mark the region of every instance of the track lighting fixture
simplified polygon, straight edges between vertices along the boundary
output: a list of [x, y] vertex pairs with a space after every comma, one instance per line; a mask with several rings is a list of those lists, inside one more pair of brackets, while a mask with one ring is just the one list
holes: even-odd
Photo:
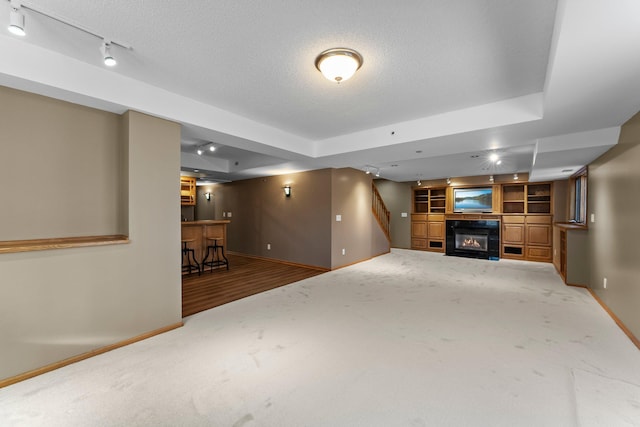
[[24, 29], [25, 23], [25, 18], [23, 14], [20, 9], [21, 7], [20, 3], [12, 0], [11, 5], [12, 10], [10, 12], [10, 22], [8, 28], [9, 32], [15, 35], [22, 36], [27, 35]]
[[104, 64], [107, 66], [112, 67], [114, 66], [118, 63], [112, 55], [110, 49], [110, 42], [109, 42], [105, 40], [102, 45], [101, 52], [102, 50]]
[[516, 173], [514, 173], [513, 178], [514, 180], [518, 180], [518, 174]]
[[8, 29], [11, 33], [21, 36], [26, 35], [25, 28], [25, 17], [22, 12], [22, 9], [27, 9], [30, 11], [63, 24], [81, 31], [102, 40], [102, 44], [100, 48], [102, 54], [104, 64], [111, 67], [116, 65], [116, 61], [111, 52], [111, 47], [116, 46], [126, 49], [133, 49], [129, 44], [121, 41], [116, 41], [110, 38], [106, 38], [95, 31], [79, 24], [70, 22], [66, 19], [53, 13], [40, 10], [29, 2], [29, 4], [22, 4], [20, 0], [10, 0], [11, 11], [10, 12], [10, 21]]
[[419, 178], [417, 181], [417, 185], [420, 186], [421, 186], [421, 181]]
[[494, 181], [494, 177], [495, 176], [491, 175], [490, 174], [489, 181], [493, 183]]
[[446, 181], [447, 185], [450, 185], [451, 183], [451, 179], [449, 178], [448, 177]]
[[379, 177], [380, 175], [380, 170], [378, 167], [375, 174], [376, 177]]
[[205, 143], [207, 144], [203, 144], [196, 147], [196, 153], [199, 155], [205, 154], [204, 153], [207, 148], [209, 152], [213, 152], [217, 149], [216, 148], [213, 144], [214, 143]]

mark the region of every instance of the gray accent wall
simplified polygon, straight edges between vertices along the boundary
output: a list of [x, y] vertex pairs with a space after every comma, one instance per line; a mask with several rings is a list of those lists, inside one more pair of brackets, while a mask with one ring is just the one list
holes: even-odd
[[[590, 287], [636, 337], [640, 338], [640, 227], [638, 220], [640, 211], [640, 115], [639, 113], [622, 126], [619, 143], [591, 164], [588, 170], [588, 216], [591, 275], [590, 276]], [[602, 283], [606, 276], [608, 282], [606, 290]], [[590, 222], [590, 214], [595, 215], [595, 222]]]
[[[374, 223], [379, 228], [372, 214], [371, 177], [357, 170], [347, 168], [343, 169], [326, 169], [237, 181], [211, 186], [215, 209], [215, 219], [229, 219], [227, 240], [228, 250], [244, 254], [328, 269], [333, 269], [358, 262], [389, 251], [388, 241], [380, 239], [378, 234], [372, 233]], [[291, 186], [291, 197], [285, 197], [283, 189], [286, 184]], [[341, 221], [336, 220], [337, 215], [341, 215]]]
[[[227, 238], [228, 249], [239, 253], [331, 269], [331, 168], [307, 172], [236, 181], [229, 183], [215, 185], [212, 192], [215, 208], [215, 219], [229, 219]], [[283, 189], [285, 185], [290, 185], [292, 189], [291, 197], [285, 197]]]
[[[95, 175], [83, 173], [82, 165], [70, 172], [64, 158], [49, 157], [48, 161], [54, 166], [47, 169], [50, 179], [37, 184], [36, 188], [22, 186], [21, 191], [31, 194], [18, 207], [10, 202], [14, 186], [0, 186], [3, 207], [11, 204], [11, 215], [2, 217], [1, 227], [15, 228], [11, 237], [41, 237], [40, 233], [29, 235], [30, 230], [25, 230], [22, 213], [35, 209], [38, 202], [32, 200], [35, 193], [48, 190], [54, 192], [73, 191], [66, 180], [82, 181], [79, 188], [93, 188], [92, 199], [102, 199], [101, 189], [116, 187], [123, 181], [126, 187], [113, 198], [109, 189], [104, 196], [126, 214], [126, 225], [118, 225], [118, 214], [100, 215], [82, 219], [83, 223], [97, 221], [88, 232], [119, 229], [129, 234], [130, 244], [0, 254], [0, 379], [7, 378], [181, 322], [180, 227], [179, 191], [180, 125], [132, 111], [116, 119], [109, 114], [74, 105], [33, 98], [31, 94], [17, 94], [28, 102], [30, 108], [21, 112], [31, 127], [47, 127], [62, 119], [67, 130], [63, 136], [49, 135], [49, 143], [61, 144], [63, 151], [84, 144], [93, 144], [83, 132], [74, 132], [73, 123], [91, 116], [109, 115], [99, 120], [117, 129], [95, 129], [96, 133], [115, 135], [114, 144], [121, 144], [120, 164], [112, 165], [112, 154], [107, 155], [106, 164], [97, 167], [105, 170]], [[11, 147], [11, 159], [22, 166], [22, 173], [12, 177], [13, 184], [20, 184], [22, 175], [28, 173], [32, 156], [30, 140], [14, 141], [4, 125], [0, 128], [4, 158], [10, 141], [19, 147]], [[75, 210], [87, 212], [78, 199], [72, 201], [66, 200], [55, 218], [73, 217]], [[81, 162], [101, 163], [91, 150], [76, 159]], [[49, 210], [41, 210], [37, 219], [47, 226]], [[69, 228], [70, 232], [85, 232], [83, 224], [77, 228]], [[0, 93], [0, 105], [4, 105], [6, 92]], [[56, 229], [57, 235], [67, 229]], [[105, 200], [96, 202], [100, 207]]]

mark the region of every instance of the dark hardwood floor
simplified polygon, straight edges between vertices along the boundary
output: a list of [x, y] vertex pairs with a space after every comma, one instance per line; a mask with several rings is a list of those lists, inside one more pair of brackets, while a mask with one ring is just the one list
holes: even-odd
[[239, 299], [324, 273], [320, 270], [247, 257], [235, 254], [228, 254], [230, 267], [228, 271], [224, 268], [214, 269], [212, 273], [207, 268], [200, 276], [196, 273], [182, 277], [182, 316], [184, 317]]

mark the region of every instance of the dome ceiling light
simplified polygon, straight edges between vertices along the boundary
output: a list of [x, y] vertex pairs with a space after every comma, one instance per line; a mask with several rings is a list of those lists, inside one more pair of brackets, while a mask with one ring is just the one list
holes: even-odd
[[330, 81], [340, 83], [347, 80], [352, 77], [355, 73], [363, 64], [363, 59], [361, 55], [354, 50], [346, 48], [333, 48], [320, 53], [316, 59], [315, 64], [316, 68]]

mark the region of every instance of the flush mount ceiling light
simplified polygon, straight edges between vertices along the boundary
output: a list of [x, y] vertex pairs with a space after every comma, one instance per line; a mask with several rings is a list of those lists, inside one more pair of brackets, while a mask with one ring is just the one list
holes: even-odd
[[20, 12], [21, 5], [17, 2], [12, 1], [11, 4], [12, 9], [10, 12], [10, 23], [8, 27], [9, 32], [15, 35], [22, 36], [27, 35], [24, 29], [25, 23], [25, 18], [21, 11]]
[[316, 59], [315, 64], [316, 68], [330, 81], [340, 83], [347, 80], [352, 77], [355, 73], [363, 64], [363, 59], [361, 55], [354, 50], [346, 48], [333, 48], [320, 53]]

